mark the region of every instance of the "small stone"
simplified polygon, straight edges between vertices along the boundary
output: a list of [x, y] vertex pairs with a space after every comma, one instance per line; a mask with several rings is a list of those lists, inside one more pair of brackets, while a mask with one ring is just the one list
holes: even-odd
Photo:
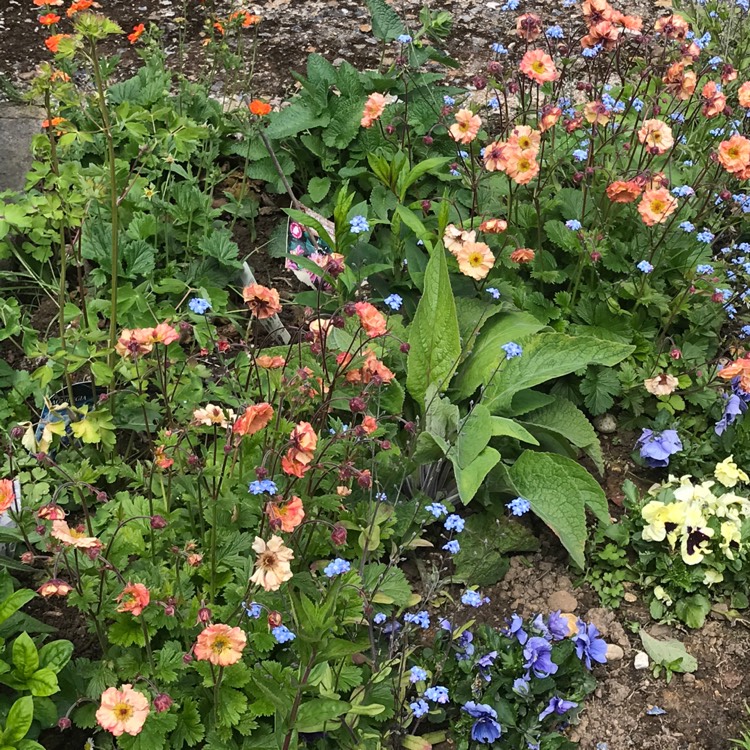
[[633, 603], [637, 602], [638, 598], [635, 594], [628, 592], [626, 592], [623, 597], [624, 601], [628, 602], [629, 603]]
[[683, 675], [682, 679], [683, 683], [688, 684], [692, 684], [696, 682], [696, 678], [694, 674], [688, 673], [687, 673]]
[[647, 653], [642, 651], [638, 651], [635, 656], [634, 661], [634, 669], [639, 670], [647, 669], [649, 665], [649, 658]]
[[608, 413], [606, 413], [595, 418], [593, 421], [594, 426], [596, 430], [603, 434], [613, 434], [617, 429], [617, 421], [614, 416]]
[[608, 662], [613, 662], [622, 660], [624, 657], [624, 652], [623, 648], [616, 644], [611, 643], [607, 645], [606, 657]]
[[551, 594], [546, 601], [551, 611], [556, 611], [573, 612], [578, 608], [578, 603], [575, 597], [568, 591], [564, 590], [560, 590]]

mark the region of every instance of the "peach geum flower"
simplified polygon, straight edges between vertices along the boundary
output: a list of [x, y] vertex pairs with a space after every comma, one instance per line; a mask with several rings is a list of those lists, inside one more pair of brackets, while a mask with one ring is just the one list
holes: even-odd
[[495, 258], [487, 244], [481, 243], [465, 243], [456, 256], [461, 273], [475, 280], [480, 280], [486, 277], [494, 264]]
[[508, 225], [506, 221], [502, 219], [492, 218], [482, 222], [479, 227], [480, 231], [490, 234], [499, 234], [507, 230]]
[[644, 380], [644, 386], [647, 391], [653, 395], [662, 396], [666, 396], [671, 394], [678, 387], [679, 383], [678, 379], [673, 375], [666, 373], [662, 373], [654, 377]]
[[731, 380], [736, 377], [740, 377], [739, 385], [746, 393], [750, 393], [750, 357], [739, 358], [733, 362], [725, 366], [718, 372], [718, 376], [725, 380]]
[[538, 152], [541, 142], [541, 132], [533, 129], [529, 126], [523, 125], [519, 125], [513, 129], [508, 140], [508, 145], [516, 147], [522, 151], [527, 150]]
[[509, 146], [506, 152], [506, 171], [509, 177], [519, 184], [523, 185], [527, 184], [539, 174], [540, 166], [536, 159], [537, 151], [533, 149], [520, 150], [519, 148]]
[[117, 598], [120, 605], [117, 609], [118, 612], [128, 612], [135, 616], [139, 616], [150, 602], [150, 594], [148, 589], [144, 584], [138, 583], [128, 583]]
[[55, 520], [52, 524], [52, 528], [51, 535], [63, 543], [64, 545], [79, 549], [98, 549], [102, 547], [102, 543], [98, 538], [86, 536], [84, 532], [77, 529], [71, 529], [65, 520]]
[[73, 590], [72, 586], [66, 582], [60, 579], [55, 578], [47, 581], [40, 586], [37, 591], [42, 597], [47, 598], [54, 596], [64, 597]]
[[645, 191], [638, 205], [638, 211], [644, 223], [648, 226], [653, 226], [656, 224], [662, 223], [677, 209], [678, 205], [677, 201], [670, 193], [667, 189], [662, 187], [657, 189], [650, 189]]
[[243, 299], [255, 317], [259, 319], [266, 319], [278, 314], [281, 310], [280, 298], [277, 290], [269, 288], [259, 284], [255, 283], [243, 288]]
[[258, 555], [255, 562], [256, 571], [249, 580], [267, 591], [277, 591], [283, 583], [291, 579], [293, 575], [289, 562], [294, 559], [293, 551], [285, 546], [283, 539], [274, 534], [267, 543], [260, 537], [255, 538], [252, 548]]
[[529, 263], [535, 258], [535, 250], [528, 248], [520, 248], [510, 253], [510, 261], [517, 263]]
[[734, 134], [729, 140], [723, 141], [719, 144], [718, 155], [719, 161], [728, 172], [736, 174], [744, 171], [750, 164], [750, 140], [738, 134]]
[[362, 327], [369, 338], [373, 338], [381, 336], [385, 334], [387, 329], [387, 323], [385, 317], [372, 304], [365, 302], [358, 302], [354, 304], [354, 309], [359, 319]]
[[584, 108], [584, 119], [590, 124], [594, 124], [604, 126], [608, 124], [611, 116], [611, 112], [601, 100], [595, 100], [587, 103]]
[[663, 121], [656, 119], [649, 119], [644, 121], [638, 132], [639, 143], [643, 144], [655, 154], [665, 154], [674, 144], [674, 140], [671, 128]]
[[216, 666], [225, 667], [236, 663], [240, 660], [247, 641], [246, 633], [240, 627], [231, 627], [225, 624], [215, 624], [207, 627], [198, 635], [194, 649], [195, 658], [200, 661], [207, 661]]
[[556, 80], [559, 74], [555, 67], [554, 62], [550, 56], [541, 49], [534, 49], [526, 52], [521, 60], [519, 67], [524, 74], [539, 84]]
[[252, 435], [256, 433], [267, 426], [273, 417], [273, 409], [269, 403], [262, 402], [257, 404], [253, 404], [247, 407], [245, 411], [235, 422], [233, 426], [233, 432], [241, 436]]
[[738, 90], [738, 102], [741, 107], [746, 108], [750, 108], [750, 81], [746, 81], [740, 86]]
[[476, 242], [476, 232], [463, 230], [457, 227], [453, 224], [448, 224], [445, 229], [443, 239], [444, 247], [455, 257], [465, 242]]
[[13, 480], [7, 479], [2, 479], [0, 482], [0, 513], [7, 511], [13, 503], [15, 495]]
[[140, 329], [123, 329], [117, 342], [115, 348], [116, 352], [123, 358], [143, 356], [152, 350], [154, 341], [154, 328], [142, 328]]
[[205, 407], [194, 410], [193, 415], [193, 424], [209, 426], [215, 425], [225, 429], [229, 426], [230, 421], [234, 421], [234, 412], [229, 408], [226, 413], [221, 407], [209, 403]]
[[269, 355], [262, 355], [255, 358], [255, 362], [258, 367], [265, 369], [280, 369], [284, 367], [286, 363], [285, 357], [277, 355], [273, 356]]
[[179, 340], [180, 336], [177, 330], [166, 322], [162, 322], [152, 329], [152, 336], [151, 336], [153, 343], [160, 343], [167, 346], [174, 342]]
[[305, 513], [302, 500], [298, 496], [294, 496], [285, 504], [281, 505], [271, 502], [267, 504], [266, 511], [270, 521], [272, 529], [281, 528], [281, 530], [288, 533], [294, 531], [302, 522], [305, 516]]
[[508, 143], [500, 141], [494, 141], [485, 147], [483, 158], [485, 168], [489, 171], [505, 171], [506, 167], [505, 153]]
[[362, 117], [360, 123], [362, 127], [367, 128], [371, 127], [383, 114], [387, 101], [385, 96], [377, 92], [370, 94], [370, 95], [365, 103]]
[[141, 693], [133, 689], [131, 684], [123, 684], [119, 690], [114, 687], [109, 688], [102, 693], [100, 706], [96, 712], [96, 720], [103, 729], [118, 737], [125, 733], [134, 736], [138, 735], [141, 731], [150, 711], [148, 699]]
[[618, 203], [630, 203], [636, 200], [641, 194], [643, 190], [641, 186], [635, 180], [624, 181], [620, 180], [612, 183], [606, 188], [606, 193], [611, 202]]
[[466, 109], [460, 109], [455, 116], [455, 123], [450, 126], [449, 131], [451, 138], [457, 142], [464, 144], [469, 144], [475, 139], [481, 127], [482, 122], [479, 116]]

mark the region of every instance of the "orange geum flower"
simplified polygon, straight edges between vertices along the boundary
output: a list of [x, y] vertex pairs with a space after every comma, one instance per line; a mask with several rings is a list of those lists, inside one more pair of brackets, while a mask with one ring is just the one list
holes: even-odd
[[639, 142], [651, 150], [652, 153], [659, 154], [664, 154], [674, 145], [674, 141], [671, 128], [663, 121], [656, 119], [649, 119], [644, 121], [638, 132], [638, 136]]
[[102, 543], [97, 537], [87, 537], [82, 530], [76, 529], [71, 529], [65, 520], [54, 520], [52, 526], [51, 536], [61, 541], [64, 545], [78, 549], [101, 549]]
[[154, 343], [160, 343], [167, 346], [172, 343], [179, 340], [180, 336], [177, 330], [166, 322], [160, 323], [152, 329], [152, 339]]
[[730, 139], [720, 142], [718, 152], [718, 159], [722, 166], [729, 172], [733, 174], [737, 174], [743, 172], [750, 164], [750, 140], [738, 134], [734, 134]]
[[234, 433], [241, 436], [252, 435], [258, 432], [269, 424], [273, 416], [273, 409], [269, 403], [262, 402], [257, 404], [253, 404], [247, 407], [245, 411], [235, 422], [232, 429]]
[[38, 7], [57, 6], [63, 6], [63, 0], [32, 0], [33, 4]]
[[282, 531], [289, 533], [295, 530], [302, 522], [305, 516], [305, 513], [302, 500], [298, 496], [293, 496], [285, 505], [279, 505], [273, 502], [269, 502], [266, 507], [266, 512], [268, 516], [272, 529], [281, 528]]
[[750, 357], [744, 357], [736, 360], [725, 366], [718, 372], [718, 376], [725, 380], [731, 380], [739, 376], [739, 385], [746, 393], [750, 393]]
[[12, 505], [15, 498], [14, 484], [12, 480], [8, 479], [2, 479], [0, 482], [0, 513], [7, 511]]
[[738, 92], [738, 101], [740, 106], [744, 108], [750, 108], [750, 81], [746, 81], [739, 87]]
[[271, 105], [259, 99], [255, 99], [250, 102], [249, 107], [250, 112], [254, 115], [261, 117], [267, 115], [271, 112]]
[[65, 122], [65, 118], [61, 117], [55, 117], [51, 119], [46, 119], [41, 123], [41, 127], [45, 129], [51, 128], [55, 128]]
[[662, 223], [678, 208], [678, 202], [670, 193], [667, 189], [662, 187], [657, 189], [650, 189], [645, 191], [638, 205], [638, 211], [644, 223], [648, 226], [653, 226], [656, 224]]
[[717, 84], [712, 81], [708, 81], [703, 87], [701, 91], [701, 95], [704, 99], [704, 103], [701, 111], [706, 118], [710, 119], [717, 116], [723, 112], [726, 107], [727, 100], [725, 95], [718, 88]]
[[267, 355], [263, 355], [256, 357], [255, 362], [258, 367], [265, 369], [280, 369], [284, 367], [286, 363], [286, 361], [284, 357], [277, 355], [273, 356]]
[[480, 280], [486, 277], [489, 272], [494, 265], [495, 258], [487, 244], [481, 243], [465, 243], [459, 251], [456, 256], [461, 273], [475, 280]]
[[541, 143], [541, 132], [535, 130], [529, 126], [523, 125], [519, 125], [514, 128], [508, 140], [509, 146], [514, 146], [523, 151], [526, 150], [538, 151]]
[[252, 14], [245, 9], [236, 11], [230, 15], [230, 22], [242, 17], [242, 28], [249, 28], [254, 25], [258, 24], [262, 20], [260, 16]]
[[57, 23], [62, 19], [59, 15], [50, 12], [39, 17], [39, 23], [44, 26], [49, 26]]
[[361, 426], [365, 433], [369, 435], [374, 433], [378, 428], [377, 420], [371, 415], [364, 416]]
[[72, 586], [66, 582], [60, 579], [55, 578], [49, 580], [41, 585], [37, 590], [37, 591], [42, 597], [47, 598], [54, 596], [64, 597], [73, 590]]
[[482, 123], [481, 118], [470, 111], [466, 109], [460, 109], [455, 116], [455, 123], [450, 126], [449, 131], [450, 137], [455, 141], [464, 144], [469, 144], [476, 138]]
[[61, 507], [54, 503], [50, 503], [40, 507], [37, 512], [37, 516], [39, 519], [52, 521], [63, 520], [65, 517], [65, 513]]
[[158, 445], [154, 451], [154, 463], [159, 469], [165, 470], [174, 465], [174, 459], [167, 456], [165, 450], [166, 450], [164, 445]]
[[554, 62], [550, 56], [541, 49], [534, 49], [526, 52], [521, 60], [519, 67], [524, 74], [539, 84], [556, 80], [559, 74], [555, 67]]
[[479, 227], [480, 231], [491, 234], [499, 234], [507, 230], [508, 224], [504, 219], [491, 218], [482, 222]]
[[120, 690], [114, 687], [109, 688], [102, 693], [100, 706], [96, 712], [96, 720], [103, 729], [118, 737], [125, 733], [134, 736], [138, 735], [141, 731], [150, 711], [148, 699], [141, 693], [133, 689], [131, 684], [123, 684]]
[[660, 17], [656, 22], [654, 26], [655, 31], [664, 35], [668, 38], [680, 41], [684, 40], [689, 30], [689, 25], [687, 21], [678, 14], [674, 14], [664, 17]]
[[256, 570], [249, 580], [267, 591], [277, 591], [283, 583], [291, 579], [293, 575], [289, 562], [294, 559], [293, 551], [285, 546], [283, 539], [277, 535], [273, 535], [268, 542], [257, 536], [251, 548], [258, 554], [255, 563]]
[[367, 384], [378, 381], [376, 383], [387, 385], [395, 378], [395, 374], [384, 364], [380, 361], [372, 351], [368, 351], [365, 355], [365, 361], [360, 371], [362, 383]]
[[373, 92], [369, 96], [365, 103], [362, 117], [360, 123], [362, 127], [367, 128], [371, 127], [383, 114], [387, 101], [385, 96], [377, 92]]
[[225, 31], [225, 29], [222, 23], [218, 21], [213, 24], [213, 28], [217, 31], [219, 35], [224, 35]]
[[494, 141], [485, 148], [483, 158], [485, 168], [489, 171], [505, 171], [507, 164], [505, 157], [505, 153], [508, 143], [500, 141]]
[[535, 250], [528, 248], [520, 248], [510, 253], [510, 261], [521, 264], [532, 262], [535, 256]]
[[71, 38], [71, 34], [55, 34], [45, 39], [45, 45], [51, 53], [57, 53], [59, 49], [59, 45], [61, 40], [65, 38]]
[[145, 32], [145, 26], [142, 22], [133, 27], [133, 31], [127, 37], [131, 44], [135, 44], [138, 40]]
[[642, 187], [635, 180], [624, 181], [620, 180], [612, 183], [606, 188], [606, 193], [611, 202], [618, 203], [630, 203], [636, 200], [642, 194]]
[[83, 11], [90, 9], [94, 4], [93, 0], [75, 0], [67, 10], [67, 14], [68, 18], [70, 18], [77, 13]]
[[281, 310], [279, 291], [254, 283], [244, 288], [242, 294], [245, 302], [255, 317], [259, 319], [266, 319], [278, 314]]
[[302, 421], [297, 424], [293, 429], [290, 436], [291, 449], [295, 452], [295, 460], [304, 463], [310, 463], [317, 446], [318, 437], [314, 429], [310, 423]]
[[225, 624], [215, 624], [207, 627], [198, 635], [194, 651], [196, 659], [200, 661], [207, 661], [216, 666], [225, 667], [236, 663], [240, 660], [247, 641], [246, 633], [240, 627], [231, 627]]
[[148, 589], [144, 584], [138, 583], [128, 583], [117, 598], [120, 605], [117, 609], [118, 612], [128, 612], [137, 617], [141, 614], [150, 601], [150, 593]]
[[545, 132], [554, 126], [562, 115], [562, 109], [557, 106], [550, 106], [548, 105], [543, 108], [539, 122], [539, 129], [541, 133]]
[[508, 176], [512, 178], [516, 183], [523, 185], [527, 184], [537, 176], [540, 170], [540, 166], [536, 159], [537, 152], [533, 149], [521, 150], [516, 147], [510, 147], [506, 153], [507, 159], [507, 165], [506, 169]]
[[153, 348], [153, 344], [154, 328], [143, 328], [141, 329], [123, 329], [115, 347], [116, 352], [124, 358], [131, 357], [135, 358], [151, 352]]
[[608, 124], [611, 116], [610, 110], [605, 106], [603, 102], [599, 100], [595, 100], [587, 103], [584, 108], [584, 117], [588, 123], [604, 126]]
[[387, 322], [385, 318], [375, 306], [370, 303], [364, 302], [358, 302], [354, 304], [354, 309], [360, 321], [362, 327], [369, 338], [373, 338], [381, 336], [385, 334], [387, 330]]

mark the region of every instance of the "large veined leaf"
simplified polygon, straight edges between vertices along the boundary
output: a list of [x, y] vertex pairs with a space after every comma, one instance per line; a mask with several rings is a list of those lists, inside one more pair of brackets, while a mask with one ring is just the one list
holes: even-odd
[[592, 364], [613, 366], [629, 355], [634, 350], [634, 346], [588, 337], [574, 337], [556, 333], [541, 333], [523, 341], [523, 356], [504, 361], [490, 381], [485, 392], [485, 403], [493, 413], [501, 412], [510, 406], [514, 394], [520, 391], [563, 376]]
[[531, 412], [524, 416], [521, 422], [530, 432], [535, 433], [537, 428], [568, 440], [572, 445], [585, 451], [595, 464], [601, 474], [604, 470], [601, 446], [596, 432], [584, 413], [571, 402], [566, 399], [558, 397], [554, 402], [549, 405]]
[[415, 316], [409, 330], [410, 349], [407, 364], [407, 389], [421, 407], [425, 406], [425, 396], [431, 384], [439, 390], [445, 389], [455, 369], [461, 350], [455, 302], [450, 283], [445, 256], [441, 246], [432, 253], [425, 274], [424, 292], [419, 302]]
[[[504, 344], [524, 338], [541, 330], [544, 326], [533, 315], [511, 312], [497, 315], [485, 324], [476, 341], [472, 354], [461, 367], [453, 385], [456, 399], [469, 397], [481, 385], [489, 379], [504, 355], [500, 347]], [[502, 364], [504, 369], [508, 364]]]
[[503, 417], [493, 416], [491, 421], [492, 431], [492, 435], [498, 437], [509, 437], [534, 445], [539, 445], [539, 441], [524, 427], [515, 420]]
[[458, 492], [463, 503], [468, 504], [476, 494], [489, 473], [500, 462], [501, 454], [494, 448], [487, 446], [481, 452], [473, 461], [464, 467], [459, 466], [456, 454], [448, 454], [452, 461]]
[[575, 562], [582, 568], [584, 564], [584, 551], [587, 537], [586, 508], [590, 509], [599, 520], [606, 525], [610, 523], [606, 496], [594, 478], [575, 461], [559, 455], [526, 450], [517, 460], [510, 469], [509, 473], [516, 491], [529, 502], [534, 513], [546, 523], [558, 537]]
[[393, 41], [399, 36], [407, 33], [407, 29], [396, 12], [383, 0], [366, 0], [367, 7], [370, 11], [372, 18], [373, 33], [375, 37], [384, 41]]
[[487, 445], [493, 434], [492, 423], [492, 417], [488, 409], [479, 403], [467, 416], [461, 425], [456, 448], [456, 455], [459, 466], [463, 469], [473, 462]]
[[287, 107], [269, 116], [269, 124], [266, 130], [267, 138], [278, 139], [290, 137], [302, 132], [313, 128], [326, 126], [330, 121], [330, 115], [325, 112], [319, 114], [315, 113], [307, 103], [297, 100]]

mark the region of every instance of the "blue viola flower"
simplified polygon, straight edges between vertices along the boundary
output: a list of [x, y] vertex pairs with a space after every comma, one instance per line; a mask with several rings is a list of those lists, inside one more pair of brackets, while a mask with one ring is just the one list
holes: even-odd
[[201, 315], [205, 314], [212, 307], [210, 302], [203, 298], [191, 298], [188, 302], [188, 306], [191, 311], [196, 314]]
[[490, 706], [486, 704], [478, 704], [473, 701], [469, 701], [462, 706], [462, 710], [468, 713], [471, 717], [476, 719], [471, 730], [471, 738], [475, 741], [481, 744], [491, 744], [495, 742], [500, 738], [502, 731], [501, 725], [497, 721], [497, 712]]
[[553, 696], [550, 700], [547, 706], [539, 715], [538, 719], [541, 721], [549, 715], [554, 714], [561, 716], [570, 710], [579, 706], [575, 701], [568, 701], [557, 696]]
[[516, 679], [515, 678], [512, 688], [513, 692], [523, 697], [527, 697], [530, 692], [530, 680], [526, 677], [521, 677]]
[[552, 640], [551, 634], [543, 618], [542, 614], [538, 614], [534, 619], [531, 624], [531, 629], [538, 633], [548, 641]]
[[328, 578], [332, 578], [338, 575], [346, 573], [351, 570], [351, 565], [349, 561], [341, 558], [336, 558], [325, 567], [323, 572]]
[[534, 676], [542, 679], [558, 672], [558, 665], [553, 662], [551, 658], [552, 647], [546, 639], [535, 636], [528, 639], [523, 650], [524, 664], [524, 668], [533, 672]]
[[498, 655], [498, 651], [492, 651], [478, 659], [476, 663], [480, 673], [486, 682], [491, 682], [490, 670], [494, 663], [494, 662]]
[[290, 631], [287, 627], [283, 625], [276, 626], [278, 627], [273, 628], [271, 632], [276, 641], [281, 644], [293, 641], [296, 637], [296, 635]]
[[443, 686], [437, 685], [428, 688], [424, 693], [424, 698], [430, 701], [440, 704], [445, 704], [449, 703], [449, 693], [447, 688]]
[[644, 429], [635, 446], [639, 449], [641, 458], [645, 461], [646, 465], [652, 468], [662, 468], [669, 465], [670, 456], [682, 450], [683, 446], [678, 434], [675, 430], [665, 430], [657, 433], [650, 429]]
[[516, 613], [514, 613], [509, 620], [505, 619], [508, 627], [502, 631], [502, 634], [510, 638], [515, 637], [521, 645], [525, 644], [528, 638], [528, 634], [523, 629], [523, 619]]
[[592, 660], [602, 664], [607, 662], [606, 654], [607, 648], [607, 644], [603, 639], [599, 637], [600, 633], [593, 623], [587, 624], [579, 619], [578, 624], [578, 633], [572, 637], [572, 641], [575, 646], [578, 658], [584, 662], [587, 669], [592, 670]]
[[563, 640], [569, 635], [570, 629], [567, 618], [563, 617], [560, 610], [550, 613], [547, 624], [548, 629], [554, 641], [555, 640]]
[[523, 351], [521, 346], [514, 342], [509, 342], [500, 346], [501, 349], [505, 352], [506, 360], [522, 356]]
[[458, 637], [454, 643], [459, 651], [456, 655], [456, 661], [465, 661], [471, 658], [475, 650], [473, 643], [473, 634], [468, 630], [464, 630]]
[[522, 497], [518, 497], [506, 504], [506, 506], [514, 516], [522, 516], [530, 510], [531, 506], [529, 501]]

